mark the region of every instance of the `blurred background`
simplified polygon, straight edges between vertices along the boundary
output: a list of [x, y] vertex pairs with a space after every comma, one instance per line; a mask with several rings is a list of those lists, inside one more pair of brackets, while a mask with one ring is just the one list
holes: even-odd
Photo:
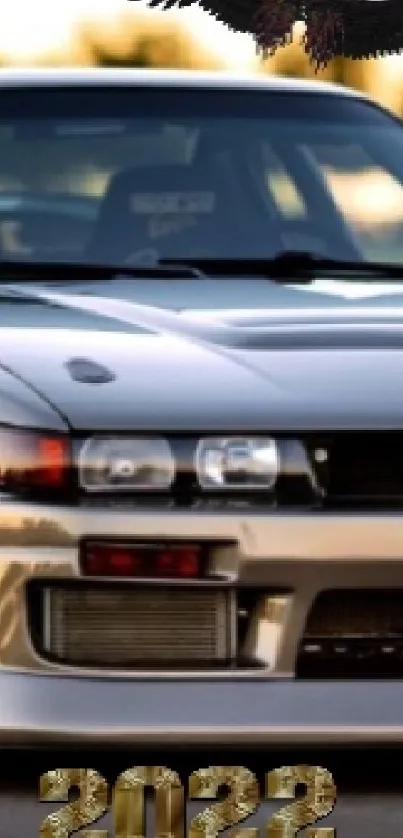
[[231, 32], [206, 13], [196, 4], [187, 9], [166, 11], [150, 10], [142, 0], [58, 0], [54, 3], [44, 0], [29, 3], [25, 0], [14, 0], [11, 4], [4, 4], [0, 19], [0, 65], [28, 66], [150, 66], [251, 71], [334, 80], [368, 92], [384, 104], [403, 115], [403, 54], [362, 61], [338, 59], [316, 75], [299, 43], [302, 34], [300, 26], [296, 25], [292, 43], [278, 50], [274, 58], [264, 61], [258, 58], [253, 38]]

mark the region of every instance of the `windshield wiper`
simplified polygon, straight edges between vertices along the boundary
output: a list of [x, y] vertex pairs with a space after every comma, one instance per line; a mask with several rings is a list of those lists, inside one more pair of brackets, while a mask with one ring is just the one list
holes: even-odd
[[374, 281], [381, 279], [395, 280], [403, 282], [403, 264], [340, 260], [323, 257], [319, 254], [289, 250], [264, 259], [232, 258], [190, 258], [161, 259], [151, 264], [128, 264], [118, 265], [69, 262], [52, 262], [0, 260], [0, 282], [14, 281], [21, 282], [46, 282], [79, 283], [89, 281], [115, 280], [123, 277], [145, 279], [205, 279], [209, 276], [230, 279], [236, 277], [259, 277], [283, 284], [308, 284], [320, 277], [336, 277], [351, 281], [357, 280]]
[[[186, 264], [196, 268], [206, 275], [225, 278], [244, 276], [250, 276], [266, 278], [282, 284], [308, 284], [319, 277], [337, 277], [354, 281], [356, 279], [368, 281], [376, 281], [380, 278], [386, 278], [390, 280], [403, 281], [403, 264], [386, 263], [362, 261], [350, 261], [327, 258], [312, 252], [287, 250], [279, 253], [272, 257], [264, 259], [240, 259], [236, 258], [210, 259], [196, 259], [186, 260]], [[171, 264], [171, 260], [165, 259], [158, 264], [167, 266]], [[174, 259], [177, 266], [181, 263], [181, 259]]]
[[113, 265], [70, 262], [13, 261], [0, 259], [0, 282], [11, 280], [21, 282], [37, 281], [74, 283], [93, 280], [97, 281], [117, 279], [121, 277], [155, 279], [196, 279], [203, 278], [203, 273], [196, 265], [190, 264], [185, 260], [173, 260], [168, 263], [157, 262], [151, 265], [133, 264]]

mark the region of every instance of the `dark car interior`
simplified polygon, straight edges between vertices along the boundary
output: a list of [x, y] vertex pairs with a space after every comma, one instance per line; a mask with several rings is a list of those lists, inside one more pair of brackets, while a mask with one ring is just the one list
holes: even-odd
[[250, 165], [247, 155], [238, 155], [230, 148], [215, 154], [196, 155], [191, 163], [137, 166], [122, 169], [111, 175], [102, 196], [95, 198], [48, 192], [33, 197], [29, 194], [0, 195], [0, 242], [3, 253], [7, 258], [68, 259], [120, 264], [141, 259], [143, 252], [154, 252], [159, 258], [222, 257], [227, 256], [248, 258], [269, 256], [283, 248], [307, 249], [333, 255], [332, 242], [337, 231], [338, 257], [342, 246], [344, 259], [360, 258], [351, 235], [325, 186], [304, 161], [300, 161], [295, 179], [304, 196], [307, 212], [303, 218], [284, 216], [256, 168], [257, 159]]
[[[403, 128], [376, 108], [335, 98], [294, 96], [287, 112], [287, 97], [259, 98], [259, 113], [239, 117], [238, 95], [231, 103], [226, 92], [214, 99], [213, 115], [173, 118], [177, 102], [168, 96], [158, 101], [159, 116], [115, 117], [113, 112], [100, 120], [97, 116], [68, 118], [67, 100], [52, 105], [61, 114], [48, 116], [46, 101], [38, 117], [14, 117], [19, 102], [12, 100], [13, 119], [3, 118], [0, 96], [0, 255], [7, 259], [121, 264], [159, 258], [269, 258], [284, 250], [307, 251], [335, 259], [392, 258], [403, 263]], [[91, 97], [91, 108], [103, 107], [102, 90], [99, 97]], [[77, 108], [78, 91], [70, 91], [73, 111]], [[282, 112], [276, 116], [270, 101]], [[120, 98], [115, 91], [110, 103]], [[90, 107], [83, 99], [82, 109]]]
[[[143, 249], [154, 248], [163, 258], [190, 257], [201, 253], [207, 257], [223, 253], [235, 253], [239, 248], [244, 256], [246, 244], [252, 256], [263, 242], [279, 237], [280, 233], [276, 220], [268, 226], [264, 204], [251, 179], [245, 179], [247, 188], [242, 190], [242, 196], [237, 194], [235, 177], [231, 178], [213, 157], [187, 165], [170, 165], [126, 170], [117, 174], [108, 185], [87, 251], [91, 260], [126, 262], [133, 260]], [[245, 213], [254, 235], [245, 243]]]

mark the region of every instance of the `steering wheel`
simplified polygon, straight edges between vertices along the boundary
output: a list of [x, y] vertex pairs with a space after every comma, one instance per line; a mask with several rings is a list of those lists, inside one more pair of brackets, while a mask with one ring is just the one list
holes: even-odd
[[98, 199], [61, 193], [53, 193], [1, 192], [0, 197], [0, 251], [3, 258], [16, 259], [34, 259], [40, 261], [56, 261], [66, 258], [75, 258], [84, 251], [91, 234], [98, 210]]

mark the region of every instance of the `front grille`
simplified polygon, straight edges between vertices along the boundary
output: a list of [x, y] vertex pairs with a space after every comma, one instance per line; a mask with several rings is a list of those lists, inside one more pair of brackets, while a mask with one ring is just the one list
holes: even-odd
[[199, 582], [196, 587], [191, 584], [88, 584], [80, 582], [67, 585], [52, 584], [41, 589], [39, 600], [39, 645], [41, 654], [51, 660], [70, 665], [91, 668], [128, 669], [153, 667], [174, 668], [222, 665], [231, 661], [235, 654], [234, 609], [234, 593], [226, 586]]
[[352, 504], [373, 507], [388, 505], [403, 505], [403, 437], [402, 433], [368, 432], [356, 433], [342, 432], [337, 434], [319, 436], [314, 434], [307, 442], [311, 457], [318, 481], [324, 491], [324, 503], [339, 506]]
[[403, 678], [403, 590], [344, 590], [325, 591], [317, 597], [309, 614], [297, 659], [297, 678]]

